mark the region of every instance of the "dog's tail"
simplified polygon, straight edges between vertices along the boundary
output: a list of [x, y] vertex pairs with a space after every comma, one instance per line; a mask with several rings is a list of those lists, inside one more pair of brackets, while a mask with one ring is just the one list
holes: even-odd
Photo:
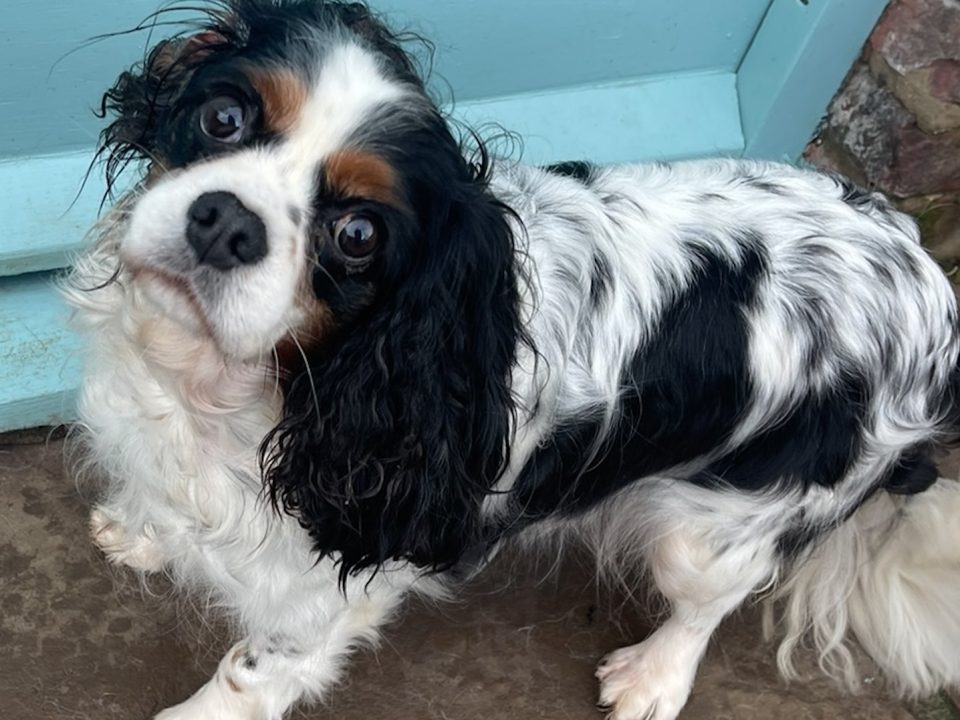
[[786, 636], [778, 651], [778, 666], [787, 679], [795, 675], [791, 654], [801, 640], [811, 632], [823, 669], [856, 690], [860, 683], [852, 654], [844, 642], [850, 630], [902, 696], [915, 697], [931, 694], [946, 685], [960, 685], [960, 482], [941, 478], [928, 489], [918, 495], [900, 496], [880, 491], [843, 524], [830, 533], [796, 569], [776, 593], [785, 603]]

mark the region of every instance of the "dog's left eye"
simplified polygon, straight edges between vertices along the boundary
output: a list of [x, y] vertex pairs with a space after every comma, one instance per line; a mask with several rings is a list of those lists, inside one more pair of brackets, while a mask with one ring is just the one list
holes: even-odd
[[367, 259], [377, 249], [380, 239], [377, 225], [371, 216], [361, 213], [351, 213], [343, 216], [334, 223], [332, 234], [339, 248], [347, 258], [354, 261]]
[[221, 95], [212, 98], [204, 103], [200, 110], [200, 128], [206, 136], [221, 143], [237, 143], [243, 139], [248, 124], [247, 120], [248, 112], [246, 105], [243, 101], [229, 95]]

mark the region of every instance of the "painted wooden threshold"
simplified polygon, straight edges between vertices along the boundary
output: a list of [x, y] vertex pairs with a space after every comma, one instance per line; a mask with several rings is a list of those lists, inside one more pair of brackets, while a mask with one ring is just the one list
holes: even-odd
[[12, 278], [0, 278], [0, 429], [11, 430], [46, 425], [54, 425], [74, 418], [75, 390], [80, 379], [82, 347], [79, 338], [66, 328], [69, 311], [56, 293], [52, 273], [36, 273]]
[[831, 98], [838, 89], [887, 3], [887, 0], [813, 0], [806, 2], [795, 0], [773, 0], [737, 71], [737, 86], [741, 110], [745, 156], [793, 161], [799, 156], [810, 139]]
[[[523, 140], [522, 160], [539, 164], [576, 158], [606, 163], [725, 154], [739, 155], [743, 146], [735, 74], [727, 72], [702, 72], [659, 76], [610, 85], [569, 88], [458, 104], [453, 116], [480, 130], [482, 137], [493, 133], [492, 121], [518, 134]], [[4, 237], [0, 245], [0, 277], [63, 267], [83, 245], [84, 236], [97, 217], [103, 190], [101, 168], [95, 168], [81, 193], [81, 184], [91, 159], [92, 149], [73, 153], [0, 162], [0, 217], [4, 218]], [[501, 151], [516, 153], [508, 145]]]
[[670, 160], [710, 155], [740, 155], [743, 145], [735, 73], [716, 71], [665, 75], [624, 83], [563, 89], [552, 92], [531, 93], [464, 103], [455, 114], [471, 126], [482, 130], [487, 123], [497, 123], [522, 137], [523, 161], [542, 164], [562, 160], [586, 160], [603, 164], [657, 160]]

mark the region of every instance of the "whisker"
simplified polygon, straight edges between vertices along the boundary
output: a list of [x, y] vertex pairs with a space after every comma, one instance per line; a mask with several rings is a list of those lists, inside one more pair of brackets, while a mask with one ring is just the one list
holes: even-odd
[[310, 386], [317, 419], [322, 417], [320, 412], [318, 395], [316, 389], [316, 387], [310, 366], [308, 358], [303, 348], [296, 335], [287, 326], [287, 331], [300, 354], [303, 360], [305, 370]]
[[275, 396], [280, 396], [280, 362], [278, 353], [275, 344], [271, 349], [274, 360], [274, 372], [273, 370], [274, 385], [273, 392]]
[[333, 276], [330, 273], [316, 258], [309, 254], [308, 258], [315, 268], [320, 270], [332, 284], [338, 293], [340, 293], [340, 287]]

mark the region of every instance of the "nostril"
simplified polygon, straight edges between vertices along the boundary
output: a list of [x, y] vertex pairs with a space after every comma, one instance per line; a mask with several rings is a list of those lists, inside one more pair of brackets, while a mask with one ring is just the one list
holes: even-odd
[[219, 213], [216, 207], [211, 205], [208, 205], [196, 208], [193, 207], [190, 218], [193, 222], [205, 227], [210, 227], [216, 224], [219, 218]]
[[230, 238], [230, 248], [233, 254], [243, 263], [252, 263], [262, 257], [262, 243], [258, 243], [248, 233], [242, 232], [235, 232]]
[[225, 196], [230, 197], [227, 193], [205, 193], [198, 198], [190, 207], [188, 211], [188, 220], [193, 223], [206, 227], [210, 227], [218, 223], [221, 214], [219, 206], [225, 202]]
[[208, 265], [220, 270], [228, 270], [238, 266], [256, 263], [267, 255], [266, 228], [260, 216], [250, 210], [232, 193], [220, 191], [203, 194], [197, 198], [187, 211], [186, 239], [201, 265]]

